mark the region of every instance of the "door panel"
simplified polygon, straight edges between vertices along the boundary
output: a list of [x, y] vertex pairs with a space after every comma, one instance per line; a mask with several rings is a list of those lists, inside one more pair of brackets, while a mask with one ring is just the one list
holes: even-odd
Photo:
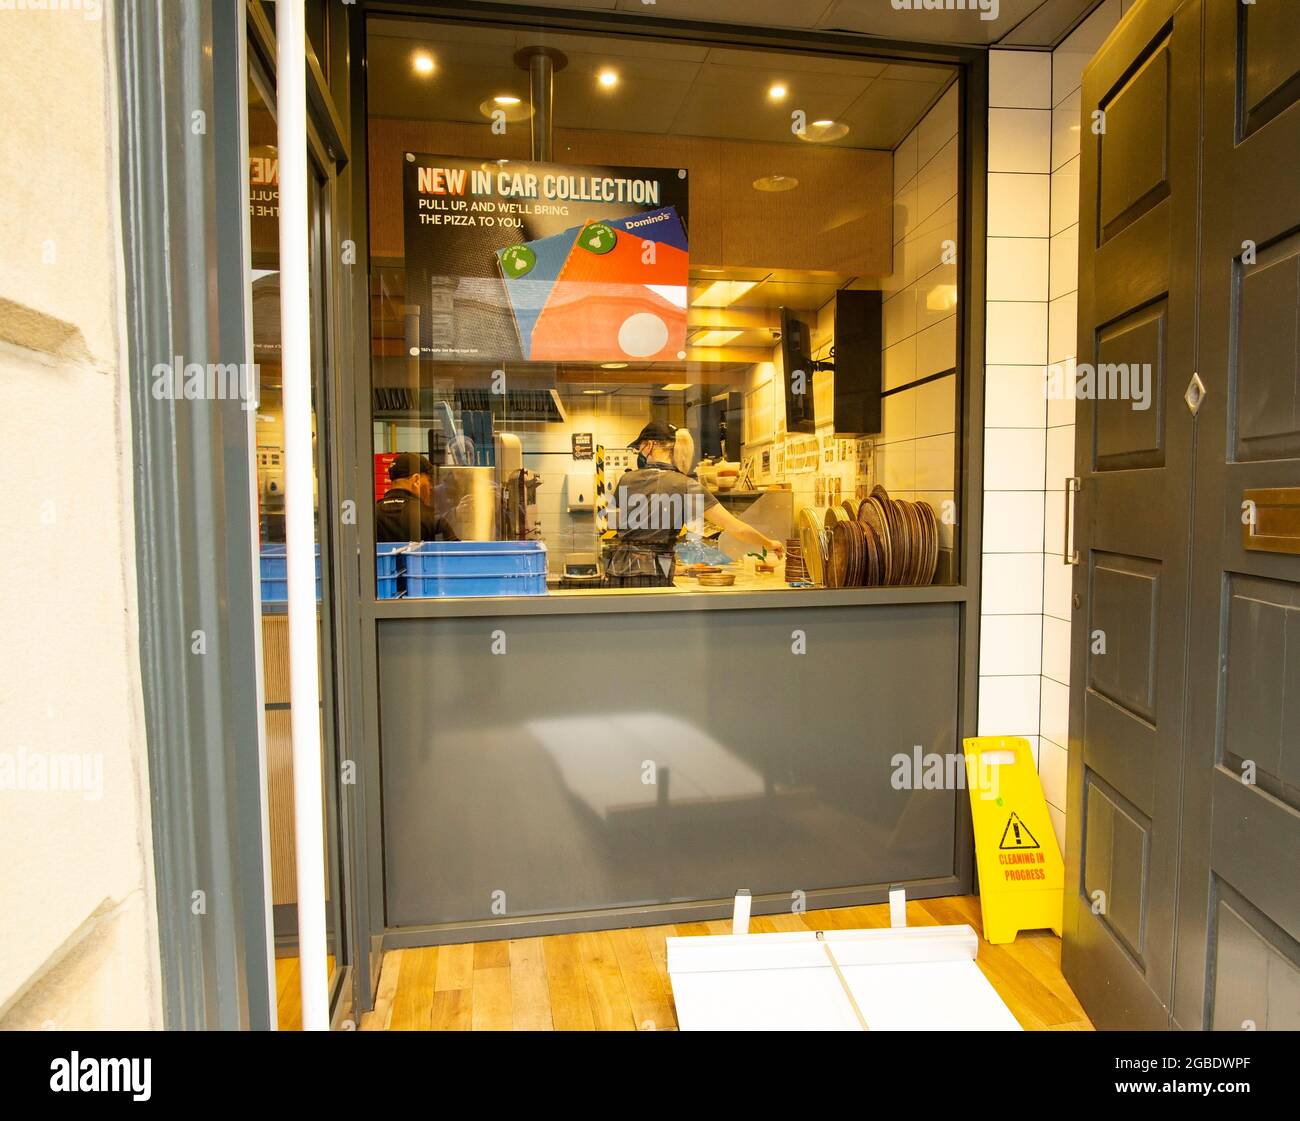
[[[1240, 899], [1220, 899], [1216, 909], [1215, 922], [1217, 933], [1217, 970], [1213, 993], [1213, 1016], [1210, 1025], [1216, 1030], [1241, 1030], [1244, 1024], [1259, 1030], [1300, 1030], [1300, 968], [1276, 949], [1275, 943], [1279, 936], [1268, 921]], [[1262, 1008], [1264, 1020], [1258, 1019]]]
[[1245, 548], [1242, 505], [1253, 488], [1300, 487], [1300, 370], [1297, 365], [1297, 334], [1300, 329], [1300, 193], [1296, 188], [1300, 132], [1300, 7], [1291, 0], [1207, 0], [1201, 261], [1201, 375], [1209, 391], [1198, 419], [1188, 710], [1189, 715], [1174, 1022], [1188, 1028], [1295, 1027], [1300, 994], [1300, 709], [1300, 555]]
[[[1131, 12], [1085, 75], [1083, 92], [1078, 363], [1092, 366], [1100, 401], [1081, 394], [1076, 406], [1076, 469], [1082, 481], [1075, 520], [1080, 562], [1075, 578], [1063, 971], [1099, 1028], [1166, 1028], [1172, 989], [1186, 643], [1193, 420], [1181, 397], [1195, 367], [1195, 257], [1200, 59], [1200, 1], [1150, 0]], [[1096, 109], [1104, 111], [1104, 131], [1089, 128]]]

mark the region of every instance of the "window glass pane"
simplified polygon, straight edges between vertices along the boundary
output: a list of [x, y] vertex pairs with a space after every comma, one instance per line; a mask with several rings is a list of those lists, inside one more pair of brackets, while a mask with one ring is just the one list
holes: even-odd
[[[292, 739], [290, 717], [285, 520], [284, 426], [280, 348], [279, 181], [276, 123], [255, 80], [249, 83], [249, 158], [252, 333], [258, 392], [256, 422], [263, 673], [264, 680], [271, 888], [276, 954], [277, 996], [281, 1028], [301, 1026], [297, 929], [297, 897], [294, 828]], [[317, 418], [326, 359], [322, 230], [324, 198], [314, 179], [311, 194], [312, 349], [313, 429], [318, 431]], [[326, 799], [328, 973], [332, 985], [340, 954], [338, 908], [340, 896], [337, 846]], [[320, 520], [317, 512], [318, 603], [329, 586], [330, 568], [320, 553]], [[320, 658], [328, 661], [331, 638], [323, 625], [319, 631]], [[319, 479], [323, 461], [318, 443], [316, 473]], [[331, 725], [323, 720], [325, 735]]]
[[957, 89], [952, 68], [550, 32], [540, 52], [515, 30], [375, 18], [368, 41], [373, 452], [378, 597], [706, 593], [953, 581], [957, 484]]

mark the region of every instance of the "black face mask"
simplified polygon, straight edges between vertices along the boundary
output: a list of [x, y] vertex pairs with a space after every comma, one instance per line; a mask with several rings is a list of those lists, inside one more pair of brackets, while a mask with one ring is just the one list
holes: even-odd
[[643, 470], [647, 468], [648, 461], [644, 453], [638, 451], [636, 463], [639, 470]]

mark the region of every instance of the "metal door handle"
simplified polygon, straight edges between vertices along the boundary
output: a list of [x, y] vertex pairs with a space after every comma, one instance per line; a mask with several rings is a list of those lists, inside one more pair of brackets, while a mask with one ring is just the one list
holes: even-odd
[[1072, 545], [1073, 515], [1074, 507], [1073, 496], [1080, 490], [1082, 480], [1078, 477], [1069, 477], [1065, 479], [1064, 495], [1063, 552], [1063, 562], [1068, 565], [1078, 565], [1080, 558], [1080, 553]]

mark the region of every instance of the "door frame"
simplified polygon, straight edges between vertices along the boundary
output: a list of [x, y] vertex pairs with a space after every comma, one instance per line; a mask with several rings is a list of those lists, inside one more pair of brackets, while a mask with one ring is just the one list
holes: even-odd
[[[266, 828], [265, 748], [261, 717], [262, 687], [258, 663], [246, 654], [261, 651], [254, 517], [253, 414], [238, 401], [155, 402], [145, 372], [177, 355], [202, 363], [248, 362], [246, 73], [244, 6], [121, 4], [113, 28], [119, 102], [120, 181], [127, 367], [136, 372], [130, 383], [138, 602], [164, 1024], [171, 1029], [272, 1028], [274, 999]], [[192, 653], [198, 630], [204, 631], [207, 654]]]
[[[119, 100], [118, 131], [127, 363], [137, 373], [130, 385], [137, 590], [164, 1025], [170, 1029], [273, 1029], [276, 1010], [261, 649], [254, 413], [237, 400], [154, 401], [146, 372], [180, 354], [185, 362], [242, 364], [251, 361], [251, 304], [249, 292], [247, 87], [251, 49], [274, 74], [274, 38], [260, 0], [240, 0], [228, 5], [122, 3], [114, 12], [112, 53]], [[308, 51], [310, 147], [316, 162], [329, 171], [330, 213], [339, 214], [348, 201], [338, 173], [348, 165], [343, 130], [318, 60]], [[340, 315], [351, 284], [333, 252], [327, 327], [335, 360], [342, 364], [351, 347], [351, 317]], [[354, 921], [349, 789], [335, 810], [346, 920]], [[325, 675], [338, 682], [336, 717], [340, 737], [351, 727], [349, 648], [344, 642]], [[332, 996], [336, 1017], [355, 1007], [354, 977], [342, 968]], [[340, 564], [332, 615], [344, 619], [350, 565]], [[338, 932], [348, 946], [357, 946], [356, 929]], [[341, 34], [342, 71], [347, 70], [347, 34]], [[207, 653], [195, 653], [197, 632], [202, 631]], [[333, 463], [349, 461], [350, 448], [342, 446]]]

